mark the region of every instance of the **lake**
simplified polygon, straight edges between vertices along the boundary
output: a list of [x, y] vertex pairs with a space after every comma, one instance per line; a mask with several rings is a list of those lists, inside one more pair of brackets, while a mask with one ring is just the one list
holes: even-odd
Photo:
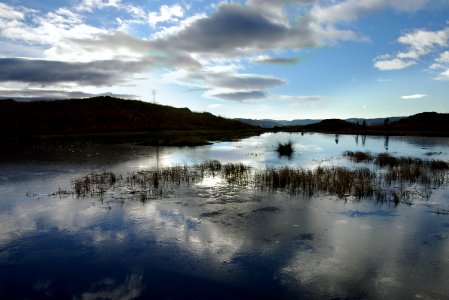
[[[140, 201], [125, 178], [131, 174], [178, 165], [187, 168], [212, 160], [218, 160], [223, 164], [240, 162], [254, 170], [277, 169], [284, 167], [310, 169], [337, 166], [351, 169], [363, 166], [373, 169], [369, 164], [353, 162], [342, 154], [347, 150], [377, 153], [387, 152], [395, 156], [410, 156], [425, 159], [449, 160], [449, 138], [360, 136], [313, 134], [269, 133], [234, 142], [218, 142], [211, 145], [192, 148], [149, 147], [130, 145], [63, 145], [45, 153], [26, 153], [1, 158], [0, 163], [0, 299], [312, 299], [318, 298], [393, 299], [449, 299], [449, 189], [446, 185], [432, 188], [429, 198], [413, 192], [408, 200], [397, 203], [377, 201], [371, 198], [341, 197], [326, 193], [317, 193], [310, 197], [289, 194], [281, 190], [266, 190], [227, 183], [222, 176], [209, 174], [189, 183], [169, 186], [162, 195]], [[91, 172], [112, 172], [124, 180], [122, 186], [112, 186], [101, 196], [78, 196], [72, 192], [74, 180]], [[292, 139], [296, 150], [291, 157], [280, 157], [275, 150], [276, 144]], [[419, 182], [406, 187], [411, 190], [419, 190]]]

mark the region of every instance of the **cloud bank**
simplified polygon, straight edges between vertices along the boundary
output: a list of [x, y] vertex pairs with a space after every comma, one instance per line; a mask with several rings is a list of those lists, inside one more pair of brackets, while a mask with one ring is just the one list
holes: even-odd
[[[247, 0], [241, 3], [226, 1], [208, 7], [207, 12], [191, 11], [192, 3], [164, 4], [150, 10], [137, 4], [120, 0], [82, 0], [71, 6], [58, 7], [45, 12], [16, 5], [0, 3], [0, 39], [16, 46], [24, 54], [33, 52], [33, 57], [15, 57], [7, 49], [0, 49], [0, 83], [6, 85], [17, 84], [46, 87], [50, 92], [63, 85], [74, 88], [86, 86], [107, 87], [131, 81], [135, 76], [156, 70], [163, 73], [162, 78], [164, 82], [183, 86], [193, 90], [203, 90], [203, 97], [234, 101], [263, 100], [298, 101], [315, 101], [325, 99], [319, 95], [279, 95], [270, 91], [288, 84], [288, 80], [267, 74], [248, 71], [254, 65], [290, 66], [298, 64], [300, 54], [294, 54], [310, 48], [335, 46], [344, 41], [368, 42], [371, 38], [356, 30], [353, 24], [363, 16], [387, 9], [401, 13], [414, 13], [432, 4], [429, 0], [374, 0], [364, 1], [352, 0], [330, 1], [306, 0]], [[448, 46], [449, 26], [437, 31], [419, 29], [413, 30], [399, 37], [396, 42], [404, 47], [404, 51], [375, 58], [373, 63], [375, 68], [384, 71], [400, 70], [418, 64], [423, 57], [441, 50]], [[441, 80], [449, 80], [449, 51], [437, 57], [430, 69], [438, 73], [435, 78]], [[87, 22], [88, 16], [93, 16], [103, 10], [110, 16], [121, 14], [102, 24]], [[132, 32], [133, 25], [147, 28], [147, 33], [139, 36]]]

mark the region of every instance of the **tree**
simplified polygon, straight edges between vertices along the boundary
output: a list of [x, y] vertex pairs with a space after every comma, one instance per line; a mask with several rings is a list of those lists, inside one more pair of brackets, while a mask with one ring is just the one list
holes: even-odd
[[362, 127], [362, 131], [366, 131], [367, 129], [366, 120], [363, 120]]

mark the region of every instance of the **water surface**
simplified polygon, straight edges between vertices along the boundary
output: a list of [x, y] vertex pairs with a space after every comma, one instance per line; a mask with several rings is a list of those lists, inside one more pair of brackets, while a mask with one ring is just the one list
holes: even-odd
[[[106, 170], [125, 175], [135, 171], [178, 164], [189, 165], [215, 159], [225, 162], [242, 162], [254, 168], [278, 168], [286, 165], [297, 168], [313, 168], [319, 165], [357, 167], [341, 155], [346, 150], [388, 152], [394, 155], [449, 160], [449, 138], [339, 136], [318, 134], [290, 134], [278, 133], [259, 136], [236, 142], [223, 142], [196, 148], [141, 147], [129, 145], [111, 146], [65, 147], [54, 153], [2, 159], [0, 165], [0, 298], [112, 299], [226, 299], [367, 298], [438, 299], [449, 298], [449, 215], [441, 212], [449, 211], [449, 189], [444, 187], [433, 191], [429, 199], [413, 196], [411, 203], [395, 205], [378, 203], [370, 199], [343, 199], [321, 194], [310, 198], [292, 197], [282, 192], [270, 193], [229, 185], [219, 177], [209, 177], [187, 188], [177, 188], [165, 197], [141, 203], [131, 196], [121, 195], [102, 199], [50, 196], [59, 189], [70, 189], [72, 180], [92, 171]], [[284, 142], [289, 139], [295, 142], [295, 153], [291, 158], [279, 157], [274, 150], [277, 142]]]

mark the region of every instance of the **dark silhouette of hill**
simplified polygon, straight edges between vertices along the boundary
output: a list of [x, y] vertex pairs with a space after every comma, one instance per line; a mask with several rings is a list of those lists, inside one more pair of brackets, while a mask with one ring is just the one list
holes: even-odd
[[[269, 128], [291, 126], [302, 126], [319, 123], [324, 120], [320, 119], [296, 119], [288, 121], [288, 120], [261, 119], [254, 119], [236, 118], [233, 120], [237, 120], [250, 125], [259, 126], [263, 128]], [[343, 120], [350, 123], [357, 124], [357, 123], [361, 124], [365, 122], [367, 126], [378, 126], [384, 124], [385, 118], [351, 118]], [[401, 117], [389, 117], [389, 122], [395, 122], [406, 117], [403, 116]]]
[[0, 134], [5, 135], [55, 135], [124, 132], [171, 130], [235, 130], [250, 129], [255, 127], [236, 121], [216, 116], [206, 112], [202, 113], [193, 112], [186, 108], [177, 108], [134, 100], [126, 100], [114, 98], [107, 96], [82, 99], [26, 102], [6, 101], [0, 101]]
[[9, 100], [0, 100], [0, 153], [14, 153], [39, 151], [45, 153], [56, 147], [61, 143], [133, 143], [143, 145], [192, 146], [209, 144], [213, 141], [226, 140], [233, 140], [260, 134], [260, 128], [222, 117], [218, 117], [206, 112], [200, 113], [191, 111], [187, 108], [177, 108], [134, 100], [126, 100], [105, 96], [94, 98], [28, 102]]
[[331, 132], [336, 131], [353, 130], [354, 128], [354, 124], [340, 119], [326, 119], [322, 121], [314, 124], [311, 124], [303, 126], [306, 130], [326, 131]]
[[[357, 123], [361, 124], [365, 121], [367, 126], [374, 126], [383, 125], [386, 118], [366, 118], [368, 119], [360, 118], [348, 118], [350, 119], [345, 119], [345, 121], [356, 124]], [[403, 116], [398, 116], [400, 117], [395, 116], [397, 117], [388, 117], [390, 123], [391, 122], [395, 122], [407, 117]]]
[[403, 131], [426, 132], [437, 132], [446, 133], [446, 135], [449, 135], [449, 114], [438, 113], [434, 112], [424, 112], [399, 120], [400, 121], [390, 123], [390, 130]]
[[296, 131], [321, 132], [351, 132], [355, 130], [356, 125], [347, 121], [339, 119], [326, 119], [317, 123], [300, 126], [296, 126], [278, 127], [275, 128], [276, 130]]
[[[370, 125], [365, 121], [357, 124], [339, 119], [327, 119], [317, 123], [303, 126], [297, 126], [275, 127], [274, 130], [279, 131], [300, 132], [304, 131], [309, 132], [322, 132], [331, 133], [352, 134], [375, 135], [404, 135], [427, 136], [449, 136], [449, 114], [445, 114], [433, 112], [426, 112], [403, 118], [393, 122], [388, 118], [384, 119], [381, 125]], [[377, 119], [376, 124], [381, 123]]]

